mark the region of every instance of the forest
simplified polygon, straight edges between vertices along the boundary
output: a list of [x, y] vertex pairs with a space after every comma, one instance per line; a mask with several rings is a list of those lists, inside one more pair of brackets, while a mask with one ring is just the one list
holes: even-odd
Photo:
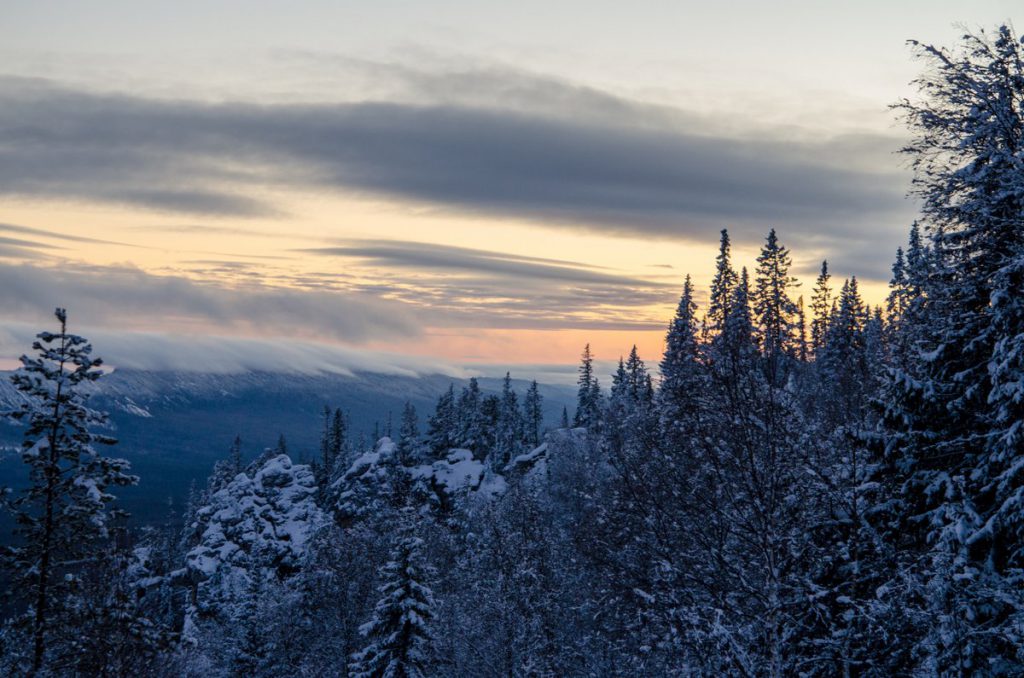
[[598, 374], [589, 345], [582, 350], [577, 403], [557, 427], [544, 428], [538, 386], [485, 395], [474, 381], [438, 394], [436, 410], [423, 418], [408, 405], [396, 427], [364, 450], [355, 444], [345, 412], [325, 407], [320, 455], [309, 464], [290, 457], [285, 440], [247, 461], [236, 444], [164, 524], [137, 525], [117, 507], [117, 489], [139, 481], [114, 453], [104, 414], [89, 408], [87, 386], [104, 374], [88, 340], [69, 331], [69, 321], [84, 320], [57, 308], [55, 330], [43, 331], [12, 377], [24, 406], [7, 414], [22, 425], [26, 486], [6, 489], [1, 502], [16, 526], [4, 543], [0, 673], [33, 676], [330, 676], [413, 678], [431, 676], [1024, 676], [1024, 146], [1024, 46], [1010, 26], [965, 35], [954, 49], [914, 44], [922, 67], [917, 96], [892, 106], [910, 133], [902, 156], [912, 165], [920, 214], [894, 259], [888, 296], [880, 306], [865, 304], [855, 277], [834, 280], [825, 261], [811, 290], [800, 290], [781, 228], [769, 229], [753, 270], [734, 266], [728, 231], [722, 231], [711, 289], [698, 292], [687, 277], [660, 356], [644, 360], [634, 348], [609, 378]]

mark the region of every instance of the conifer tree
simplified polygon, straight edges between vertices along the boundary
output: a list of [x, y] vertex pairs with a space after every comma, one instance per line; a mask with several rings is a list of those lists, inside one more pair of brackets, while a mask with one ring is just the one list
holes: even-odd
[[343, 465], [348, 454], [349, 441], [348, 440], [348, 428], [344, 414], [340, 408], [335, 408], [332, 419], [329, 443], [330, 462], [331, 466], [328, 470], [328, 477], [333, 478], [339, 471], [339, 465]]
[[666, 337], [666, 349], [660, 365], [661, 381], [658, 393], [659, 412], [661, 428], [673, 446], [679, 446], [687, 436], [687, 432], [693, 430], [698, 416], [702, 377], [694, 295], [691, 277], [687, 275], [675, 316], [671, 322]]
[[589, 343], [587, 343], [582, 354], [579, 371], [577, 405], [574, 422], [574, 426], [594, 429], [599, 425], [600, 413], [600, 393], [598, 381], [594, 374], [593, 357]]
[[812, 320], [811, 325], [811, 349], [816, 353], [823, 346], [829, 322], [832, 306], [831, 289], [829, 285], [830, 277], [827, 261], [823, 261], [820, 272], [815, 284], [811, 301]]
[[477, 379], [473, 376], [460, 395], [458, 405], [459, 433], [457, 446], [472, 450], [476, 458], [481, 459], [486, 455], [485, 442], [484, 419], [482, 409], [482, 396]]
[[433, 455], [438, 458], [442, 458], [451, 449], [457, 446], [457, 435], [458, 431], [457, 410], [454, 388], [454, 384], [449, 384], [448, 389], [439, 397], [434, 413], [428, 420], [427, 440]]
[[107, 537], [113, 495], [107, 492], [108, 487], [134, 485], [139, 479], [128, 474], [129, 464], [124, 460], [102, 456], [95, 445], [110, 445], [117, 441], [92, 430], [107, 423], [106, 415], [88, 408], [85, 386], [101, 377], [101, 359], [92, 357], [92, 347], [85, 338], [68, 333], [66, 310], [59, 308], [54, 312], [60, 327], [58, 332], [40, 332], [32, 346], [36, 356], [21, 356], [22, 367], [10, 378], [26, 402], [10, 415], [25, 425], [22, 459], [28, 468], [28, 486], [6, 506], [16, 522], [17, 541], [7, 549], [4, 560], [12, 590], [29, 606], [26, 620], [32, 643], [30, 672], [37, 675], [46, 664], [51, 635], [62, 622], [62, 608], [82, 560], [90, 557], [96, 544]]
[[913, 160], [915, 192], [921, 197], [930, 246], [926, 263], [920, 261], [926, 249], [915, 243], [907, 251], [907, 276], [916, 284], [925, 268], [924, 285], [907, 349], [907, 369], [897, 369], [887, 400], [887, 460], [892, 477], [900, 479], [898, 533], [920, 558], [921, 585], [929, 590], [929, 622], [918, 646], [931, 657], [931, 671], [953, 674], [976, 671], [983, 660], [1006, 675], [1024, 670], [1017, 649], [1022, 639], [1014, 611], [1024, 608], [1020, 591], [1024, 527], [1020, 469], [1020, 337], [1024, 331], [1024, 313], [1019, 312], [1024, 253], [1024, 55], [1020, 41], [1005, 24], [992, 35], [965, 35], [959, 51], [912, 43], [930, 67], [917, 82], [922, 97], [897, 105], [915, 136], [904, 150]]
[[312, 462], [320, 485], [324, 486], [329, 482], [330, 470], [333, 466], [332, 460], [331, 437], [331, 421], [332, 413], [329, 406], [324, 405], [322, 412], [322, 417], [323, 423], [320, 440], [320, 459]]
[[896, 257], [892, 267], [892, 276], [889, 283], [890, 291], [886, 301], [886, 311], [890, 318], [896, 319], [902, 317], [908, 303], [908, 288], [903, 247], [897, 247]]
[[648, 408], [651, 404], [651, 395], [649, 387], [649, 376], [644, 361], [640, 358], [636, 344], [631, 347], [630, 354], [625, 365], [628, 377], [628, 394], [634, 408]]
[[540, 444], [541, 427], [543, 422], [543, 398], [539, 392], [538, 382], [533, 379], [525, 396], [523, 406], [523, 419], [525, 423], [525, 441], [530, 445], [535, 447]]
[[808, 358], [807, 323], [805, 314], [803, 296], [797, 298], [797, 313], [795, 339], [796, 341], [796, 357], [802, 362], [806, 362]]
[[734, 290], [739, 281], [736, 273], [731, 264], [731, 245], [727, 229], [722, 229], [721, 234], [719, 254], [716, 259], [716, 271], [712, 281], [711, 286], [708, 310], [705, 319], [705, 331], [714, 335], [720, 332], [729, 309]]
[[832, 418], [829, 423], [836, 425], [846, 418], [856, 416], [866, 403], [871, 377], [868, 371], [869, 367], [865, 332], [867, 311], [860, 296], [856, 277], [844, 281], [838, 300], [837, 311], [828, 328], [824, 344], [820, 350], [816, 363], [824, 391], [820, 401]]
[[775, 230], [771, 229], [759, 256], [755, 289], [752, 299], [752, 305], [761, 351], [764, 357], [769, 382], [774, 385], [780, 385], [784, 379], [786, 358], [794, 353], [794, 324], [797, 308], [789, 294], [790, 290], [799, 284], [789, 273], [791, 258], [788, 250], [779, 243]]
[[523, 420], [518, 401], [518, 397], [512, 387], [510, 372], [507, 372], [503, 380], [502, 388], [496, 424], [494, 457], [491, 462], [498, 467], [505, 466], [518, 452], [520, 442], [523, 438]]
[[402, 465], [408, 466], [415, 463], [419, 444], [419, 438], [418, 417], [415, 408], [409, 400], [404, 403], [400, 427], [397, 451], [399, 460]]
[[403, 526], [387, 561], [380, 571], [381, 584], [379, 591], [381, 595], [370, 619], [360, 630], [367, 643], [362, 650], [354, 654], [349, 669], [352, 678], [426, 678], [430, 676], [433, 662], [432, 647], [434, 636], [431, 628], [435, 617], [435, 605], [432, 592], [427, 582], [432, 570], [424, 564], [422, 553], [423, 540], [415, 535], [410, 514], [403, 518]]

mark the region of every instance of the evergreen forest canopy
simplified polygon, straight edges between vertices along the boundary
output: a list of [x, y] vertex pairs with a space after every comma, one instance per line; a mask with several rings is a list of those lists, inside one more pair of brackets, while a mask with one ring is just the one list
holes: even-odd
[[13, 379], [26, 404], [11, 415], [23, 423], [28, 487], [5, 493], [4, 506], [16, 520], [16, 538], [3, 552], [7, 598], [0, 640], [0, 665], [5, 675], [360, 676], [1011, 676], [1024, 674], [1024, 153], [1024, 47], [1009, 25], [968, 36], [952, 51], [914, 43], [925, 66], [917, 98], [895, 105], [913, 134], [906, 149], [923, 212], [896, 258], [885, 308], [865, 306], [855, 278], [833, 282], [825, 262], [805, 307], [790, 273], [790, 253], [771, 230], [752, 271], [734, 269], [725, 230], [705, 309], [687, 277], [655, 379], [635, 349], [602, 388], [588, 346], [580, 366], [578, 405], [556, 429], [542, 431], [538, 388], [484, 395], [475, 384], [442, 392], [422, 434], [415, 409], [406, 407], [397, 435], [381, 437], [370, 450], [352, 449], [343, 412], [325, 410], [321, 458], [309, 465], [291, 460], [284, 440], [246, 465], [236, 445], [191, 498], [183, 520], [131, 529], [114, 507], [116, 488], [137, 482], [124, 461], [104, 455], [103, 415], [90, 409], [82, 386], [102, 375], [87, 340], [67, 332], [67, 314], [58, 308], [59, 332], [42, 332]]

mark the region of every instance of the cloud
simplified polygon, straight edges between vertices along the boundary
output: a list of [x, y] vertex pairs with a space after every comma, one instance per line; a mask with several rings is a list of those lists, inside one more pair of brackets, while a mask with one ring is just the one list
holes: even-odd
[[[72, 324], [71, 331], [85, 336], [93, 343], [95, 355], [102, 357], [109, 367], [157, 371], [176, 371], [227, 374], [255, 371], [315, 374], [324, 372], [350, 375], [361, 372], [410, 376], [432, 374], [442, 374], [463, 378], [475, 373], [438, 359], [409, 356], [324, 343], [271, 338], [255, 339], [210, 335], [189, 335], [154, 332], [114, 332], [89, 325]], [[28, 351], [35, 333], [48, 326], [34, 327], [24, 323], [6, 323], [0, 329], [0, 358], [13, 358]]]
[[[820, 236], [835, 240], [835, 252], [860, 243], [895, 240], [894, 231], [908, 221], [914, 206], [903, 198], [907, 178], [891, 154], [900, 144], [899, 138], [874, 133], [813, 138], [775, 129], [729, 134], [695, 116], [648, 107], [591, 90], [499, 71], [448, 77], [451, 91], [458, 93], [493, 76], [492, 89], [507, 83], [517, 104], [498, 109], [456, 94], [429, 102], [356, 102], [267, 105], [166, 100], [72, 90], [44, 81], [5, 78], [0, 89], [0, 194], [109, 201], [183, 213], [244, 216], [280, 214], [282, 207], [262, 197], [264, 187], [292, 187], [370, 195], [441, 210], [538, 221], [550, 225], [633, 236], [712, 240], [720, 227], [729, 227], [737, 242], [753, 242], [774, 225], [792, 241]], [[576, 115], [583, 101], [593, 101], [600, 113]]]
[[563, 260], [523, 256], [485, 250], [420, 242], [392, 240], [352, 240], [348, 246], [305, 248], [296, 251], [312, 254], [362, 259], [377, 266], [453, 272], [469, 272], [526, 279], [587, 284], [595, 283], [622, 286], [663, 287], [667, 286], [633, 277], [608, 273], [582, 263]]
[[[108, 244], [132, 247], [143, 247], [138, 245], [133, 245], [126, 243], [61, 233], [49, 230], [6, 223], [0, 223], [0, 232], [16, 233], [24, 235], [32, 235], [50, 239], [55, 239], [70, 242], [100, 244]], [[37, 243], [33, 243], [34, 246], [41, 247], [42, 245]], [[48, 247], [56, 247], [51, 245]]]
[[34, 318], [43, 323], [55, 306], [67, 307], [72, 318], [84, 324], [140, 329], [193, 328], [202, 333], [214, 330], [259, 336], [278, 335], [335, 340], [353, 343], [418, 335], [422, 328], [413, 308], [405, 304], [355, 292], [292, 289], [255, 284], [225, 286], [203, 283], [181, 277], [154, 275], [130, 267], [69, 265], [54, 266], [0, 265], [0, 317]]
[[648, 329], [661, 326], [665, 319], [645, 316], [651, 307], [667, 306], [679, 295], [679, 282], [668, 283], [620, 274], [610, 270], [565, 260], [514, 255], [492, 251], [411, 241], [350, 240], [343, 246], [304, 249], [300, 251], [323, 256], [351, 258], [352, 266], [367, 271], [368, 282], [352, 282], [356, 289], [401, 300], [430, 313], [431, 326], [544, 329], [574, 327], [609, 329]]

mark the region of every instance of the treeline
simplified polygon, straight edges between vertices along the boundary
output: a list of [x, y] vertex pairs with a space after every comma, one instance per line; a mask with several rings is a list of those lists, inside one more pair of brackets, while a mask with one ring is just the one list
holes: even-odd
[[397, 439], [382, 438], [369, 450], [351, 450], [340, 414], [326, 414], [322, 458], [313, 465], [295, 464], [281, 448], [246, 464], [229, 457], [189, 505], [183, 531], [157, 526], [133, 535], [114, 529], [108, 489], [134, 481], [123, 463], [98, 454], [97, 417], [76, 386], [99, 375], [86, 342], [65, 332], [43, 333], [15, 380], [27, 400], [24, 460], [31, 470], [31, 488], [6, 502], [18, 519], [20, 540], [5, 552], [17, 605], [0, 635], [7, 672], [97, 675], [604, 676], [667, 675], [810, 676], [1011, 676], [1024, 674], [1024, 266], [1024, 49], [1005, 25], [993, 35], [967, 35], [958, 51], [918, 47], [929, 68], [919, 82], [922, 98], [897, 105], [914, 136], [906, 148], [924, 210], [896, 258], [885, 308], [866, 306], [854, 278], [834, 282], [825, 263], [804, 305], [787, 250], [771, 230], [751, 271], [733, 267], [728, 234], [723, 230], [714, 279], [702, 309], [687, 278], [655, 377], [634, 349], [602, 389], [589, 348], [582, 354], [577, 409], [558, 429], [541, 432], [536, 384], [520, 400], [507, 377], [502, 394], [482, 397], [476, 384], [442, 393], [424, 436], [408, 406]]

